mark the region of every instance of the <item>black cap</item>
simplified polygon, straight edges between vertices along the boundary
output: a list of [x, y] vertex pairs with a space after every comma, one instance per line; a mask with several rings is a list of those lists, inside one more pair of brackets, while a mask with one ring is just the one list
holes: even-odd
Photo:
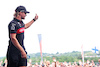
[[30, 13], [29, 10], [28, 12], [24, 6], [18, 6], [15, 10], [15, 12], [21, 12]]

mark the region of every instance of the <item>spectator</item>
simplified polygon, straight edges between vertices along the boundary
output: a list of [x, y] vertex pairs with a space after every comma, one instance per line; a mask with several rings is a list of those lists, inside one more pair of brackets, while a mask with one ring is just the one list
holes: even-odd
[[38, 63], [36, 61], [35, 65], [31, 66], [34, 67], [39, 67]]
[[51, 61], [46, 61], [46, 67], [51, 67], [50, 62]]
[[61, 67], [66, 67], [61, 61], [60, 66]]
[[67, 62], [65, 60], [64, 65], [67, 66], [68, 66]]
[[68, 66], [71, 67], [71, 62], [70, 63], [69, 61]]
[[79, 65], [82, 66], [82, 62], [83, 61], [79, 60]]
[[2, 67], [2, 62], [4, 61], [0, 61], [0, 67]]
[[32, 67], [32, 63], [31, 65], [32, 61], [31, 58], [27, 64], [27, 67]]
[[3, 64], [3, 67], [7, 67], [7, 60], [6, 58]]
[[95, 67], [95, 64], [93, 60], [91, 60], [92, 67]]

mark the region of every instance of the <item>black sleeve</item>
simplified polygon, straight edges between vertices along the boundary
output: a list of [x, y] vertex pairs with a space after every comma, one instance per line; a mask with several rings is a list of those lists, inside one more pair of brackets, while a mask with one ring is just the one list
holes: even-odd
[[17, 24], [13, 23], [10, 23], [9, 25], [9, 29], [10, 33], [16, 33], [17, 31]]

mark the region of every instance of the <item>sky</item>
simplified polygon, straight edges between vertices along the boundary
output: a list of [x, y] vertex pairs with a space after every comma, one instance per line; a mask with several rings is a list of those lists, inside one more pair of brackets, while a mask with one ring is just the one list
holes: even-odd
[[99, 48], [100, 42], [100, 0], [19, 0], [3, 0], [1, 1], [0, 2], [0, 18], [1, 23], [0, 28], [0, 57], [5, 56], [6, 56], [7, 49], [8, 45], [9, 38], [8, 37], [8, 26], [9, 22], [13, 19], [13, 15], [15, 11], [16, 7], [21, 5], [26, 7], [27, 11], [31, 11], [30, 12], [23, 21], [24, 23], [28, 23], [30, 21], [34, 18], [36, 14], [40, 17], [38, 19], [34, 24], [33, 22], [32, 26], [25, 30], [25, 36], [24, 43], [26, 50], [29, 53], [27, 54], [40, 52], [40, 49], [38, 37], [37, 35], [40, 34], [42, 35], [42, 52], [45, 53], [58, 53], [56, 52], [62, 53], [74, 51], [81, 51], [81, 47], [83, 44], [83, 50], [86, 51], [90, 51], [96, 46], [100, 51], [100, 46]]

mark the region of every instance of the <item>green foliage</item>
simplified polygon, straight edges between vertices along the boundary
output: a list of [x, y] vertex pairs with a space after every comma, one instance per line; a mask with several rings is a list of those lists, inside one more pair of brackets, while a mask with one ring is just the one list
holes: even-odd
[[[55, 57], [57, 61], [62, 62], [66, 61], [67, 62], [76, 62], [74, 61], [78, 62], [80, 59], [82, 62], [81, 52], [77, 51], [72, 51], [74, 52], [61, 53], [58, 52], [55, 54], [43, 53], [43, 60], [46, 60], [44, 59], [51, 61], [49, 62], [53, 62], [53, 57]], [[31, 58], [34, 63], [37, 62], [39, 63], [41, 60], [40, 53], [37, 53], [37, 55], [36, 53], [34, 57], [31, 57]], [[92, 57], [94, 58], [86, 57], [88, 58], [84, 58], [85, 62], [88, 60], [91, 60], [89, 61], [94, 60], [96, 62], [98, 62], [98, 59], [100, 58], [96, 57]], [[84, 52], [85, 56], [95, 56], [97, 54], [90, 52], [92, 51], [86, 51]]]
[[[76, 61], [77, 63], [80, 59], [82, 62], [81, 52], [77, 51], [72, 51], [74, 52], [61, 53], [57, 52], [56, 54], [51, 53], [53, 54], [45, 53], [43, 53], [43, 60], [46, 60], [44, 59], [51, 61], [49, 62], [53, 62], [53, 57], [55, 57], [57, 61], [62, 62], [66, 61], [67, 62], [75, 62]], [[37, 54], [32, 53], [34, 54], [29, 54], [30, 58], [31, 60], [32, 58], [32, 64], [35, 64], [36, 62], [40, 63], [41, 59], [40, 53], [35, 53]], [[98, 62], [99, 57], [85, 57], [84, 59], [85, 63], [87, 60], [91, 60], [89, 61], [93, 60], [94, 62]], [[90, 51], [84, 51], [84, 55], [87, 56], [96, 56], [96, 54]], [[0, 59], [1, 60], [4, 62], [4, 60], [7, 58], [5, 57], [4, 57]], [[99, 55], [99, 54], [98, 53], [98, 55]], [[28, 58], [28, 60], [29, 60], [29, 59]]]

